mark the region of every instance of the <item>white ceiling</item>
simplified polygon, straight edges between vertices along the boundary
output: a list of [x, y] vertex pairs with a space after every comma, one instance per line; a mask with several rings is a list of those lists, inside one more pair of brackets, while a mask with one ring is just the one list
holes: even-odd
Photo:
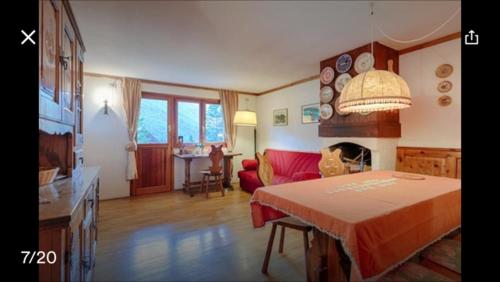
[[[85, 71], [124, 76], [253, 92], [260, 92], [319, 73], [319, 61], [370, 42], [369, 2], [360, 1], [332, 2], [290, 1], [256, 2], [201, 1], [174, 2], [170, 1], [98, 1], [78, 0], [71, 3], [87, 49]], [[450, 1], [387, 1], [375, 3], [374, 21], [387, 33], [396, 38], [411, 39], [427, 34], [448, 19], [460, 6], [460, 2]], [[446, 26], [425, 41], [460, 31], [460, 14]], [[406, 45], [396, 44], [383, 38], [380, 33], [374, 32], [374, 39], [397, 50], [420, 43]]]

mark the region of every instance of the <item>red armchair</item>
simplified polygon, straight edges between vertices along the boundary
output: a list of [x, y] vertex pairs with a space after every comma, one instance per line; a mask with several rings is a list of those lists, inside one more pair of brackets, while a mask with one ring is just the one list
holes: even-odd
[[[321, 153], [290, 151], [271, 149], [266, 149], [265, 152], [273, 168], [274, 175], [273, 180], [273, 184], [279, 184], [313, 179], [321, 177], [318, 166], [321, 157]], [[243, 169], [237, 173], [240, 180], [240, 187], [244, 190], [252, 193], [258, 188], [264, 186], [259, 179], [257, 175], [257, 160], [243, 160], [242, 163]]]

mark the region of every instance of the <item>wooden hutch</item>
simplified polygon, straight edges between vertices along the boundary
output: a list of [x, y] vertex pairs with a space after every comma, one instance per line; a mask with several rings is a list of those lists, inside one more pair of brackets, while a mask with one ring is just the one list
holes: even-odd
[[39, 0], [39, 158], [39, 169], [43, 170], [58, 167], [60, 172], [53, 183], [39, 187], [39, 251], [54, 251], [57, 261], [53, 264], [40, 264], [39, 269], [39, 281], [90, 281], [92, 277], [97, 236], [97, 225], [99, 194], [99, 167], [84, 167], [83, 152], [82, 109], [83, 65], [85, 48], [68, 0], [57, 1], [49, 0]]

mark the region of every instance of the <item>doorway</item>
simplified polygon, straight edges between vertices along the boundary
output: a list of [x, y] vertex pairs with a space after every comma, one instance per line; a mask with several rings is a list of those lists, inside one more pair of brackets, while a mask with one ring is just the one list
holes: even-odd
[[138, 146], [136, 155], [138, 174], [138, 178], [131, 182], [131, 195], [136, 196], [146, 194], [171, 191], [173, 186], [173, 162], [172, 158], [173, 138], [171, 132], [173, 120], [174, 106], [173, 96], [143, 92], [141, 102], [137, 133], [137, 142]]

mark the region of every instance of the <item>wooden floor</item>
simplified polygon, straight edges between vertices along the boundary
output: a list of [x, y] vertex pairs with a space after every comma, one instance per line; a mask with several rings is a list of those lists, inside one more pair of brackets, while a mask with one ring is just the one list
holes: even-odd
[[196, 195], [192, 198], [182, 192], [176, 192], [104, 201], [100, 202], [100, 215], [98, 225], [99, 230], [94, 281], [274, 281], [305, 281], [305, 271], [302, 236], [300, 231], [287, 230], [283, 255], [278, 254], [278, 235], [275, 241], [269, 267], [269, 274], [265, 275], [260, 272], [270, 231], [270, 225], [256, 230], [252, 227], [249, 201], [251, 195], [236, 188], [227, 192], [225, 198], [215, 191], [208, 200], [202, 195]]

